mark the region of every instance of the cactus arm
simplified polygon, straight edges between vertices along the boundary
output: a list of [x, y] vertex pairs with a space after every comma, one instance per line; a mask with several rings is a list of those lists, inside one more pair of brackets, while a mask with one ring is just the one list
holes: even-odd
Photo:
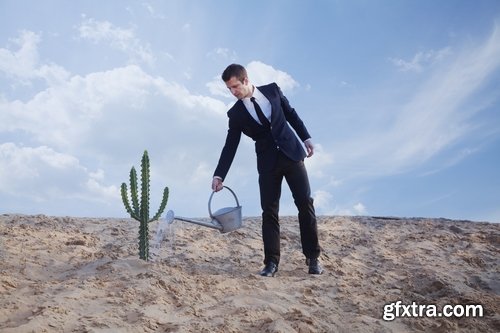
[[144, 221], [149, 221], [149, 202], [150, 182], [149, 163], [149, 159], [147, 151], [144, 151], [141, 164], [141, 215]]
[[139, 219], [130, 206], [129, 202], [128, 197], [127, 185], [124, 183], [122, 183], [121, 188], [121, 194], [122, 200], [127, 211], [130, 215], [133, 218], [137, 220]]
[[149, 222], [155, 221], [155, 220], [159, 219], [165, 208], [168, 200], [169, 194], [169, 188], [167, 187], [165, 187], [163, 194], [162, 202], [161, 203], [157, 213], [154, 216]]
[[137, 175], [136, 171], [134, 167], [133, 166], [130, 172], [130, 181], [131, 193], [132, 203], [135, 215], [138, 216], [140, 215], [139, 203], [138, 199], [137, 186]]

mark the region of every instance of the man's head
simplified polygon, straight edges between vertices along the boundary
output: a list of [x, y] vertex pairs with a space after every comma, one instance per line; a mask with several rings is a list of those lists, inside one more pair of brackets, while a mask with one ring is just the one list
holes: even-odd
[[231, 64], [226, 68], [222, 74], [222, 80], [225, 82], [229, 81], [232, 77], [234, 77], [243, 83], [244, 79], [248, 78], [246, 69], [241, 65], [237, 64]]
[[221, 76], [227, 87], [236, 98], [241, 99], [247, 97], [251, 97], [253, 92], [253, 85], [250, 85], [246, 69], [242, 66], [238, 64], [231, 64], [226, 68]]

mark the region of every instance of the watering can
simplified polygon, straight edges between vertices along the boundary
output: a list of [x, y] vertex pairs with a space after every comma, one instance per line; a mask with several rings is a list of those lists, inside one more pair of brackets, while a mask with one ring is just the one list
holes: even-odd
[[208, 222], [196, 220], [191, 219], [183, 217], [175, 216], [173, 211], [169, 210], [166, 215], [166, 219], [171, 223], [174, 219], [218, 230], [222, 233], [226, 233], [238, 229], [242, 226], [242, 208], [239, 204], [238, 199], [233, 191], [228, 186], [222, 186], [232, 193], [236, 201], [236, 207], [228, 207], [222, 208], [213, 213], [211, 209], [211, 202], [215, 191], [211, 194], [209, 199], [208, 206], [209, 215], [212, 221]]

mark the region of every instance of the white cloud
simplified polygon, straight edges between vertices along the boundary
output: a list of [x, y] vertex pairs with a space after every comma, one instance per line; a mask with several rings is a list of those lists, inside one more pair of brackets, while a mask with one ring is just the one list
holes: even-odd
[[356, 215], [366, 215], [367, 211], [365, 205], [359, 202], [351, 206], [346, 207], [342, 207], [334, 203], [334, 196], [330, 192], [323, 190], [316, 190], [313, 194], [314, 203], [316, 210], [319, 215], [345, 215], [349, 216]]
[[87, 39], [96, 43], [109, 43], [114, 48], [128, 54], [132, 61], [139, 61], [151, 65], [155, 62], [155, 58], [148, 44], [144, 44], [137, 38], [134, 29], [125, 29], [118, 27], [107, 21], [97, 21], [91, 18], [83, 21], [78, 28], [81, 38]]
[[341, 81], [339, 84], [340, 87], [345, 88], [353, 88], [354, 86], [354, 85], [346, 81]]
[[291, 75], [285, 72], [276, 69], [269, 65], [263, 63], [259, 61], [251, 61], [246, 67], [249, 77], [251, 82], [256, 85], [260, 85], [267, 84], [271, 82], [276, 82], [284, 92], [290, 91], [299, 86], [299, 83], [294, 80]]
[[355, 213], [355, 215], [366, 215], [367, 211], [365, 206], [361, 203], [359, 202], [353, 206], [353, 209]]
[[212, 95], [219, 96], [230, 99], [234, 99], [234, 98], [222, 80], [220, 76], [215, 76], [214, 79], [206, 84], [209, 90]]
[[231, 50], [227, 48], [218, 47], [207, 53], [207, 57], [213, 59], [222, 59], [226, 61], [234, 62], [236, 60], [237, 56], [236, 52]]
[[328, 168], [334, 163], [333, 155], [325, 150], [322, 144], [316, 143], [313, 142], [314, 146], [314, 155], [310, 158], [306, 158], [305, 161], [309, 174], [314, 177], [323, 179], [329, 177], [334, 176], [330, 174], [331, 169]]
[[91, 208], [99, 209], [103, 206], [119, 205], [119, 188], [114, 185], [105, 185], [103, 181], [103, 171], [89, 172], [87, 168], [82, 165], [77, 157], [56, 151], [46, 146], [28, 147], [9, 142], [0, 145], [0, 196], [4, 210], [19, 207], [23, 212], [30, 213], [63, 214], [80, 216], [85, 215], [92, 215]]
[[442, 60], [451, 54], [451, 48], [447, 47], [437, 51], [431, 50], [424, 52], [418, 52], [410, 61], [406, 61], [402, 59], [398, 58], [388, 58], [400, 71], [404, 72], [409, 71], [418, 72], [422, 72], [426, 67], [431, 65]]
[[[169, 120], [172, 125], [177, 121], [187, 123], [204, 119], [207, 126], [225, 117], [226, 105], [220, 101], [210, 97], [192, 94], [184, 87], [178, 84], [150, 76], [137, 66], [130, 65], [104, 72], [91, 73], [85, 76], [73, 76], [66, 82], [40, 92], [27, 102], [0, 100], [0, 131], [21, 131], [31, 134], [37, 143], [67, 149], [76, 149], [83, 144], [88, 144], [102, 138], [118, 140], [120, 131], [127, 130], [134, 133], [134, 127], [141, 125], [148, 126], [149, 116], [153, 116], [162, 121], [166, 128]], [[163, 104], [165, 112], [150, 114], [157, 108], [149, 110], [144, 106], [149, 103]], [[146, 137], [140, 138], [141, 134], [137, 132], [138, 142], [142, 142]], [[118, 118], [122, 120], [119, 127], [115, 126]]]
[[[350, 168], [349, 172], [354, 176], [360, 173], [375, 175], [398, 173], [420, 165], [461, 140], [476, 129], [470, 122], [471, 117], [482, 109], [475, 105], [485, 105], [482, 101], [472, 102], [476, 93], [500, 67], [500, 32], [497, 26], [487, 41], [480, 45], [470, 47], [457, 54], [455, 58], [436, 66], [408, 102], [392, 112], [392, 119], [383, 118], [383, 123], [378, 123], [380, 130], [365, 132], [355, 131], [356, 137], [349, 138], [346, 142], [340, 143], [335, 149], [338, 159]], [[377, 112], [376, 105], [370, 112]]]
[[207, 181], [211, 179], [213, 171], [211, 165], [205, 161], [201, 161], [195, 169], [194, 168], [194, 173], [190, 175], [189, 179], [189, 183], [198, 185], [207, 183]]
[[0, 130], [6, 130], [10, 131], [21, 130], [33, 134], [39, 143], [54, 145], [60, 147], [80, 143], [76, 141], [89, 127], [94, 120], [102, 116], [106, 106], [115, 103], [124, 103], [128, 106], [139, 106], [147, 93], [147, 84], [151, 84], [149, 77], [137, 67], [129, 66], [110, 71], [90, 74], [84, 77], [74, 76], [65, 82], [48, 88], [36, 94], [32, 99], [25, 102], [17, 100], [0, 102], [1, 120]]
[[160, 12], [149, 3], [145, 2], [144, 4], [143, 2], [143, 7], [145, 7], [151, 16], [152, 17], [156, 19], [166, 19], [165, 15]]
[[104, 180], [104, 173], [101, 169], [96, 173], [89, 173], [87, 182], [85, 184], [85, 196], [87, 200], [92, 201], [98, 201], [109, 204], [118, 202], [121, 199], [119, 187], [115, 185], [111, 185], [107, 186], [102, 183]]
[[8, 76], [24, 84], [30, 84], [32, 80], [40, 78], [45, 80], [50, 84], [56, 84], [68, 78], [69, 73], [61, 67], [54, 64], [39, 64], [38, 45], [41, 41], [41, 36], [31, 31], [21, 31], [19, 37], [11, 40], [13, 44], [19, 47], [15, 52], [4, 48], [0, 49], [0, 71], [3, 71]]
[[160, 78], [154, 80], [156, 86], [163, 94], [172, 100], [176, 101], [179, 105], [193, 110], [193, 113], [185, 113], [187, 112], [180, 113], [180, 116], [190, 118], [199, 116], [199, 112], [206, 112], [218, 114], [220, 116], [225, 115], [225, 104], [220, 101], [213, 98], [201, 95], [193, 95], [185, 87], [173, 82], [168, 82]]
[[79, 160], [74, 156], [58, 152], [46, 146], [32, 147], [25, 147], [9, 142], [0, 145], [0, 181], [2, 184], [0, 191], [18, 197], [36, 198], [37, 201], [46, 201], [54, 198], [54, 194], [58, 193], [63, 196], [77, 192], [82, 190], [82, 184], [89, 175], [84, 167], [80, 165]]
[[324, 214], [328, 214], [327, 212], [331, 211], [332, 209], [332, 205], [333, 195], [327, 191], [321, 190], [316, 190], [318, 191], [314, 191], [313, 195], [314, 203], [316, 210], [323, 213]]
[[[136, 160], [143, 149], [148, 149], [152, 158], [152, 186], [162, 183], [170, 186], [176, 194], [170, 201], [173, 205], [185, 205], [184, 199], [188, 194], [196, 203], [206, 200], [204, 192], [198, 189], [205, 184], [208, 192], [211, 175], [220, 148], [215, 142], [222, 145], [225, 132], [227, 106], [222, 101], [206, 96], [193, 94], [185, 87], [175, 82], [170, 82], [161, 77], [152, 77], [135, 64], [100, 72], [70, 76], [60, 82], [48, 81], [48, 87], [40, 90], [25, 100], [10, 100], [5, 94], [0, 97], [0, 135], [4, 138], [24, 137], [29, 148], [18, 141], [2, 146], [2, 158], [0, 199], [8, 208], [23, 207], [31, 200], [30, 209], [43, 212], [57, 211], [59, 215], [65, 210], [55, 207], [65, 199], [76, 215], [86, 214], [94, 204], [98, 212], [108, 211], [110, 215], [124, 214], [119, 198], [119, 184], [127, 179], [131, 165], [137, 165]], [[46, 65], [32, 61], [32, 68], [42, 68]], [[16, 177], [8, 176], [12, 169], [16, 171]], [[186, 182], [186, 174], [193, 176]], [[36, 47], [31, 53], [37, 54]]]
[[19, 37], [11, 40], [12, 43], [19, 47], [18, 51], [13, 52], [7, 49], [0, 49], [0, 70], [13, 77], [24, 79], [29, 79], [33, 78], [33, 73], [38, 63], [38, 58], [37, 45], [41, 39], [39, 35], [30, 31], [22, 31]]

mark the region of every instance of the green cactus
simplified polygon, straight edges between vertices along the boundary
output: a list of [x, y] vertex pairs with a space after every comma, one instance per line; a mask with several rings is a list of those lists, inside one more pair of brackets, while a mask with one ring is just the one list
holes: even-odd
[[159, 219], [166, 206], [169, 194], [169, 190], [166, 186], [163, 192], [163, 197], [158, 211], [153, 218], [149, 219], [150, 178], [150, 174], [149, 169], [150, 165], [147, 150], [145, 150], [141, 162], [141, 192], [140, 203], [138, 198], [137, 175], [134, 167], [131, 168], [130, 175], [130, 188], [132, 203], [132, 207], [130, 204], [128, 198], [128, 192], [126, 183], [122, 183], [121, 188], [121, 196], [126, 209], [132, 218], [140, 222], [139, 235], [139, 258], [148, 261], [149, 257], [149, 232], [148, 223]]

